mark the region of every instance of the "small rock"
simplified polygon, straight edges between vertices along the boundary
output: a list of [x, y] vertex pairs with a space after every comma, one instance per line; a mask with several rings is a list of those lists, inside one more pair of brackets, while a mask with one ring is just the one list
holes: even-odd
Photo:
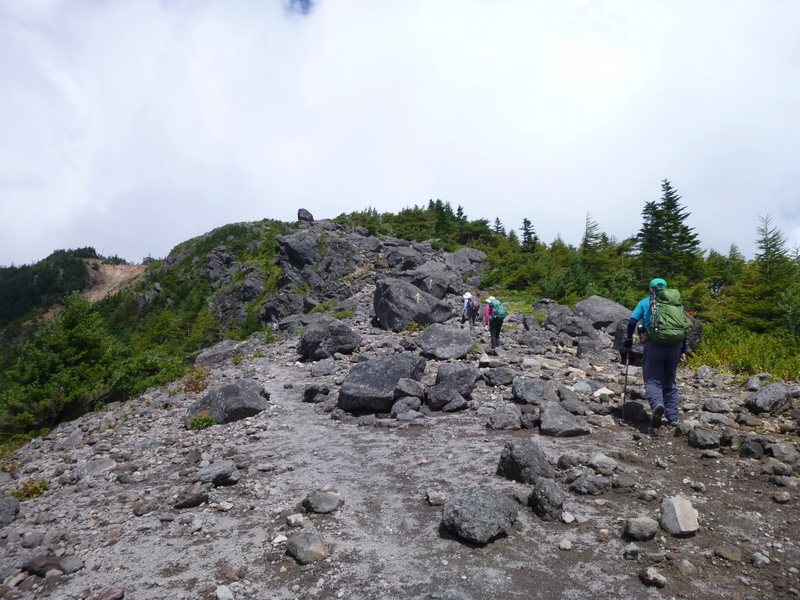
[[664, 588], [666, 586], [667, 580], [655, 567], [651, 566], [640, 572], [639, 577], [642, 582], [646, 585], [660, 588]]

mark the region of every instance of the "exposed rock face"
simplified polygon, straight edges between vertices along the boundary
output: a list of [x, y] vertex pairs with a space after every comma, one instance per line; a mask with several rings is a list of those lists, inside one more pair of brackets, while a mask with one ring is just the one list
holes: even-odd
[[259, 381], [244, 379], [233, 384], [224, 386], [210, 392], [202, 399], [189, 408], [184, 419], [184, 424], [188, 428], [192, 419], [205, 411], [219, 424], [229, 423], [252, 416], [264, 410], [268, 406], [269, 395]]
[[516, 504], [509, 498], [492, 490], [480, 488], [459, 488], [449, 495], [444, 506], [442, 520], [443, 526], [465, 540], [484, 545], [494, 538], [504, 533], [513, 525], [517, 518], [518, 510]]
[[412, 284], [398, 279], [389, 278], [378, 281], [375, 288], [374, 309], [377, 322], [382, 328], [397, 332], [414, 322], [421, 325], [426, 325], [444, 322], [453, 315], [453, 310], [450, 305], [423, 291]]
[[300, 338], [298, 350], [302, 357], [313, 360], [321, 360], [332, 356], [336, 353], [350, 354], [361, 342], [361, 335], [353, 330], [347, 325], [341, 321], [332, 317], [323, 316], [317, 321], [309, 326]]
[[306, 209], [302, 208], [298, 210], [298, 221], [302, 221], [312, 223], [314, 220], [312, 213]]
[[394, 356], [380, 357], [355, 365], [350, 371], [343, 383], [338, 400], [339, 408], [349, 411], [389, 412], [395, 399], [394, 394], [399, 380], [406, 378], [419, 380], [424, 372], [426, 361], [422, 357], [409, 353], [404, 353]]

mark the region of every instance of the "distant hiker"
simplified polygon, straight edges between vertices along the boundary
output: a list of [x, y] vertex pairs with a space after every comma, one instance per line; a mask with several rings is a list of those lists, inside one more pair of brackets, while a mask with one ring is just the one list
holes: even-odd
[[466, 320], [469, 320], [470, 330], [474, 332], [475, 323], [480, 311], [480, 303], [475, 296], [468, 292], [463, 295], [464, 302], [461, 317], [461, 321], [462, 325]]
[[638, 303], [629, 320], [624, 347], [629, 350], [632, 345], [632, 337], [638, 321], [642, 321], [644, 332], [640, 335], [643, 344], [642, 369], [646, 392], [652, 411], [650, 424], [654, 429], [661, 426], [662, 418], [665, 414], [669, 425], [674, 426], [678, 423], [679, 396], [676, 381], [676, 376], [679, 363], [685, 360], [687, 349], [687, 334], [690, 326], [682, 305], [680, 292], [675, 289], [668, 289], [665, 279], [657, 278], [650, 282], [651, 295]]
[[493, 349], [501, 346], [499, 337], [503, 322], [506, 315], [506, 311], [501, 302], [490, 295], [487, 299], [487, 304], [485, 314], [485, 323], [489, 329], [491, 340], [491, 346]]

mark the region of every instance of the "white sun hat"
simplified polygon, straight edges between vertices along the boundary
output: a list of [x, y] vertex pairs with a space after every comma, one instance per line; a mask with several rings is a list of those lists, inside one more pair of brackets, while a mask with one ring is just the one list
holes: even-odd
[[464, 299], [468, 299], [472, 296], [470, 292], [465, 292], [463, 296]]
[[495, 300], [495, 297], [493, 296], [489, 296], [486, 300], [487, 302], [491, 302]]

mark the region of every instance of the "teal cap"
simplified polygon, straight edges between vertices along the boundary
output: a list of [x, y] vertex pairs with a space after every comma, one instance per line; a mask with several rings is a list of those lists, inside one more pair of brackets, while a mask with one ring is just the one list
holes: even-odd
[[660, 278], [655, 278], [650, 282], [649, 287], [652, 288], [668, 288], [667, 283], [664, 279]]

